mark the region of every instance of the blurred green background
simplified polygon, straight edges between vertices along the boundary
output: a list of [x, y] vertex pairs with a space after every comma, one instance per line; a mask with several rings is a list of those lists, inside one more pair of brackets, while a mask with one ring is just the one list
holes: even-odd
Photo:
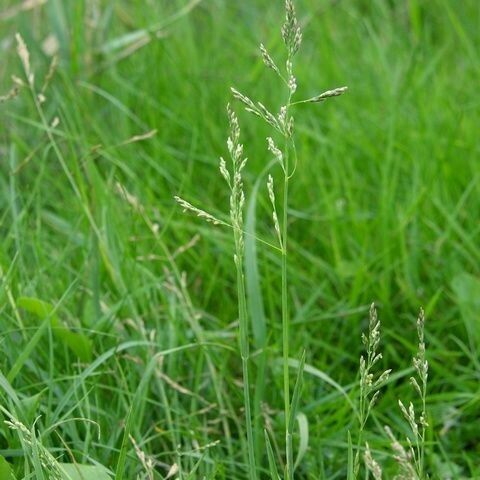
[[[98, 0], [26, 2], [3, 0], [0, 9], [0, 95], [11, 90], [11, 74], [24, 78], [15, 48], [14, 32], [20, 32], [28, 46], [38, 93], [55, 54], [60, 64], [44, 92], [43, 120], [27, 89], [0, 106], [1, 349], [0, 369], [7, 377], [22, 351], [28, 351], [17, 374], [8, 378], [20, 398], [35, 398], [34, 418], [45, 445], [68, 462], [67, 445], [78, 462], [98, 461], [115, 471], [127, 412], [135, 405], [132, 436], [158, 463], [154, 478], [164, 478], [173, 462], [180, 462], [188, 478], [244, 478], [241, 372], [236, 340], [236, 293], [230, 232], [184, 215], [172, 199], [177, 194], [223, 219], [228, 211], [228, 194], [218, 173], [218, 157], [225, 154], [227, 130], [225, 110], [231, 85], [275, 110], [282, 104], [282, 87], [262, 63], [257, 46], [263, 42], [275, 58], [284, 58], [279, 28], [283, 20], [283, 1], [262, 0], [144, 1]], [[480, 5], [477, 0], [336, 0], [298, 0], [297, 7], [305, 38], [296, 62], [297, 98], [307, 98], [334, 87], [348, 85], [348, 94], [323, 104], [300, 105], [295, 112], [300, 161], [292, 185], [290, 212], [290, 288], [292, 311], [292, 357], [307, 349], [307, 363], [331, 377], [354, 396], [361, 342], [371, 301], [377, 303], [384, 333], [384, 365], [399, 372], [383, 394], [369, 429], [370, 441], [389, 469], [393, 463], [380, 426], [390, 423], [402, 437], [407, 430], [396, 407], [398, 397], [408, 402], [413, 395], [407, 379], [416, 340], [415, 319], [420, 306], [426, 307], [428, 356], [431, 365], [429, 405], [431, 425], [429, 467], [433, 478], [478, 478], [479, 435], [480, 245], [479, 125]], [[317, 376], [306, 373], [301, 410], [309, 417], [310, 447], [298, 469], [298, 478], [345, 478], [347, 430], [357, 428], [347, 401]], [[280, 351], [280, 259], [273, 250], [258, 243], [258, 258], [269, 341], [267, 387], [262, 418], [282, 442]], [[265, 140], [270, 130], [237, 106], [248, 163], [246, 170], [247, 197], [258, 180], [257, 233], [263, 240], [273, 238], [263, 170], [270, 160]], [[88, 376], [65, 337], [54, 336], [50, 328], [31, 345], [42, 315], [21, 306], [25, 295], [53, 304], [61, 321], [88, 339], [93, 360], [124, 341], [154, 341], [154, 345], [129, 346], [105, 360]], [[207, 348], [192, 347], [167, 356], [145, 385], [140, 382], [153, 353], [202, 341], [217, 345]], [[5, 429], [0, 435], [0, 452], [22, 472], [19, 440]], [[134, 478], [143, 468], [129, 442], [125, 478]], [[66, 419], [87, 417], [102, 426], [100, 440], [90, 423]], [[53, 132], [46, 127], [57, 116], [60, 122]], [[49, 430], [54, 423], [65, 444]], [[13, 400], [3, 391], [5, 405]]]

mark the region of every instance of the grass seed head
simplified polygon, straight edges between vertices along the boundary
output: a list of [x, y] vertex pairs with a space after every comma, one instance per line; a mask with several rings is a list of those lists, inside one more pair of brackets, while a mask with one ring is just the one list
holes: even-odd
[[372, 474], [375, 480], [382, 480], [382, 470], [379, 464], [374, 459], [371, 453], [371, 451], [368, 443], [366, 443], [366, 446], [364, 456], [365, 463], [367, 468]]
[[206, 221], [215, 225], [225, 224], [226, 223], [218, 219], [212, 215], [194, 206], [185, 200], [178, 196], [174, 196], [175, 201], [182, 207], [184, 212], [189, 211], [195, 214], [199, 217], [204, 219]]
[[2, 103], [14, 98], [18, 95], [19, 91], [19, 87], [16, 85], [14, 85], [5, 95], [1, 95], [0, 98], [0, 103]]
[[282, 37], [287, 48], [288, 54], [291, 58], [298, 50], [301, 44], [302, 39], [302, 35], [301, 30], [298, 24], [294, 5], [293, 0], [286, 0], [285, 5], [285, 21], [281, 29]]
[[18, 32], [15, 36], [17, 44], [17, 53], [22, 63], [27, 80], [29, 85], [33, 87], [34, 80], [34, 76], [32, 70], [31, 72], [30, 57], [29, 52], [27, 47], [21, 35]]
[[267, 141], [268, 149], [275, 157], [279, 162], [281, 164], [283, 164], [283, 155], [281, 151], [275, 144], [272, 138], [268, 136]]
[[270, 55], [263, 44], [260, 44], [260, 50], [262, 57], [263, 61], [267, 68], [274, 70], [277, 74], [281, 76], [279, 69]]
[[324, 101], [329, 98], [339, 96], [346, 92], [349, 88], [345, 86], [344, 87], [340, 87], [330, 90], [328, 90], [308, 100], [308, 102], [312, 103], [316, 103]]

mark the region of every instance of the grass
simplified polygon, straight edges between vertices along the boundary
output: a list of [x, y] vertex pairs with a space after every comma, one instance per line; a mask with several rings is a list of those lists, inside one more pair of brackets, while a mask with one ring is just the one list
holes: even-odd
[[[27, 90], [0, 106], [3, 127], [0, 131], [1, 306], [1, 406], [20, 420], [36, 440], [31, 452], [15, 430], [0, 426], [0, 455], [13, 465], [17, 478], [41, 478], [41, 456], [47, 451], [61, 462], [104, 465], [119, 478], [236, 478], [246, 478], [248, 459], [241, 364], [237, 346], [236, 272], [232, 265], [233, 240], [229, 229], [212, 227], [181, 214], [172, 197], [178, 194], [227, 222], [228, 194], [216, 171], [228, 129], [224, 111], [231, 84], [271, 107], [282, 101], [282, 87], [262, 65], [258, 45], [261, 41], [275, 58], [281, 56], [282, 2], [189, 2], [148, 2], [141, 8], [129, 2], [64, 2], [50, 1], [31, 10], [4, 15], [17, 1], [2, 2], [0, 86], [2, 96], [13, 87], [9, 75], [23, 76], [15, 49], [14, 34], [20, 31], [28, 47], [38, 89], [52, 60], [41, 48], [49, 33], [60, 39], [59, 66], [45, 91], [44, 121]], [[297, 1], [297, 10], [305, 37], [295, 65], [299, 98], [307, 98], [338, 85], [349, 85], [349, 93], [337, 101], [295, 106], [299, 165], [289, 188], [288, 231], [289, 240], [290, 384], [292, 391], [302, 350], [307, 352], [299, 410], [303, 416], [293, 440], [294, 452], [304, 452], [294, 478], [347, 478], [348, 431], [354, 444], [358, 427], [351, 403], [357, 398], [361, 332], [367, 330], [369, 305], [375, 301], [383, 325], [381, 370], [393, 368], [364, 432], [374, 458], [388, 479], [396, 467], [383, 426], [387, 424], [401, 441], [410, 431], [397, 404], [416, 398], [408, 383], [417, 346], [416, 313], [424, 305], [429, 372], [425, 468], [432, 478], [477, 478], [479, 445], [476, 421], [479, 413], [478, 372], [479, 226], [478, 124], [480, 115], [475, 82], [479, 72], [479, 11], [475, 1], [434, 0], [426, 6], [419, 2]], [[264, 380], [251, 389], [256, 459], [266, 477], [268, 464], [263, 428], [269, 434], [272, 457], [282, 472], [285, 421], [283, 411], [281, 259], [277, 251], [246, 236], [245, 264], [249, 314], [264, 319], [263, 327], [251, 325], [251, 374]], [[271, 158], [264, 145], [270, 129], [238, 111], [248, 164], [243, 176], [247, 202], [245, 228], [269, 243], [274, 236], [265, 170]], [[89, 344], [83, 360], [71, 345]], [[55, 320], [79, 336], [60, 335]], [[49, 126], [57, 115], [60, 122], [53, 130]], [[302, 446], [308, 425], [308, 449]]]

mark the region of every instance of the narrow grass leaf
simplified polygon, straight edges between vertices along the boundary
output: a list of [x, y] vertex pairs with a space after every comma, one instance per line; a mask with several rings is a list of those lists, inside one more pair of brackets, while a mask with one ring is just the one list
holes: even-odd
[[293, 432], [299, 404], [301, 392], [303, 384], [303, 372], [304, 370], [306, 353], [303, 350], [302, 356], [300, 360], [295, 384], [291, 403], [290, 416], [288, 420], [288, 426], [289, 432]]
[[[313, 366], [308, 364], [307, 363], [304, 367], [304, 372], [310, 374], [318, 378], [331, 386], [337, 390], [345, 399], [351, 407], [353, 411], [357, 414], [357, 408], [348, 394], [345, 388], [340, 385], [324, 372]], [[299, 361], [294, 359], [289, 359], [289, 365], [295, 368], [299, 368]]]
[[139, 423], [142, 419], [141, 408], [141, 402], [146, 400], [147, 397], [145, 393], [155, 368], [158, 364], [159, 358], [168, 354], [200, 346], [197, 344], [192, 344], [178, 347], [161, 352], [157, 352], [150, 361], [145, 370], [145, 372], [135, 393], [125, 424], [125, 428], [121, 447], [115, 473], [115, 480], [123, 480], [125, 471], [127, 449], [129, 444], [129, 436], [135, 422]]
[[15, 390], [12, 386], [9, 380], [3, 375], [1, 371], [0, 372], [0, 387], [5, 393], [13, 402], [20, 410], [22, 406], [21, 402]]
[[40, 401], [42, 392], [35, 395], [25, 397], [21, 399], [21, 405], [23, 409], [25, 419], [27, 423], [32, 423], [35, 419], [36, 415], [38, 415]]
[[40, 325], [39, 325], [34, 334], [27, 344], [21, 351], [18, 356], [7, 375], [7, 378], [10, 383], [12, 383], [23, 366], [30, 356], [32, 352], [48, 328], [50, 321], [50, 317], [46, 317]]
[[64, 393], [59, 402], [52, 416], [53, 420], [59, 418], [60, 414], [68, 404], [71, 398], [85, 381], [89, 377], [101, 366], [115, 354], [119, 354], [123, 351], [134, 348], [139, 347], [151, 346], [152, 342], [142, 341], [128, 341], [130, 342], [125, 342], [105, 352], [96, 359], [76, 377], [75, 381], [70, 384], [68, 389]]
[[280, 480], [280, 476], [277, 468], [275, 458], [269, 437], [268, 433], [265, 429], [264, 434], [265, 432], [265, 440], [268, 460], [271, 479], [274, 480]]
[[[30, 445], [31, 451], [31, 459], [33, 466], [36, 480], [45, 480], [46, 478], [44, 474], [44, 470], [42, 466], [42, 462], [39, 444], [36, 438], [34, 429], [32, 427], [31, 432], [31, 438], [32, 440]], [[22, 441], [25, 442], [25, 439]]]
[[348, 431], [348, 444], [347, 465], [347, 480], [355, 480], [354, 469], [354, 460], [353, 447], [351, 435], [350, 431]]
[[157, 366], [160, 355], [156, 354], [150, 361], [145, 370], [145, 372], [136, 391], [129, 411], [127, 416], [122, 443], [119, 454], [115, 476], [115, 480], [122, 480], [124, 477], [126, 461], [127, 451], [129, 444], [129, 436], [133, 427], [134, 422], [141, 422], [141, 419], [138, 414], [140, 409], [141, 402], [147, 398], [146, 391], [155, 367]]

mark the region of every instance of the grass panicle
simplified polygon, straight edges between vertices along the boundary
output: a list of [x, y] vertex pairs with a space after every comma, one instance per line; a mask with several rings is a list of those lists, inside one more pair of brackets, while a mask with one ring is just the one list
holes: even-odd
[[360, 360], [359, 401], [358, 411], [359, 419], [359, 428], [358, 437], [353, 469], [354, 478], [358, 478], [360, 471], [360, 451], [363, 446], [363, 437], [367, 421], [380, 393], [380, 389], [388, 379], [392, 369], [388, 369], [379, 374], [375, 372], [374, 368], [382, 358], [382, 353], [379, 352], [380, 340], [381, 340], [380, 323], [375, 305], [372, 303], [370, 307], [369, 316], [369, 325], [367, 334], [362, 334], [362, 342], [366, 351], [366, 357], [362, 355]]
[[426, 357], [425, 332], [425, 314], [423, 309], [421, 309], [416, 322], [418, 342], [417, 352], [413, 360], [413, 364], [417, 377], [411, 376], [410, 382], [415, 392], [418, 395], [421, 405], [420, 415], [417, 415], [413, 402], [409, 402], [408, 408], [399, 398], [398, 403], [401, 412], [410, 427], [411, 432], [411, 436], [407, 437], [407, 449], [401, 448], [390, 430], [386, 431], [392, 441], [392, 447], [396, 453], [396, 456], [402, 475], [408, 475], [414, 480], [425, 480], [429, 478], [426, 472], [425, 461], [426, 437], [426, 432], [428, 427], [426, 405], [427, 394], [428, 372], [429, 367]]

